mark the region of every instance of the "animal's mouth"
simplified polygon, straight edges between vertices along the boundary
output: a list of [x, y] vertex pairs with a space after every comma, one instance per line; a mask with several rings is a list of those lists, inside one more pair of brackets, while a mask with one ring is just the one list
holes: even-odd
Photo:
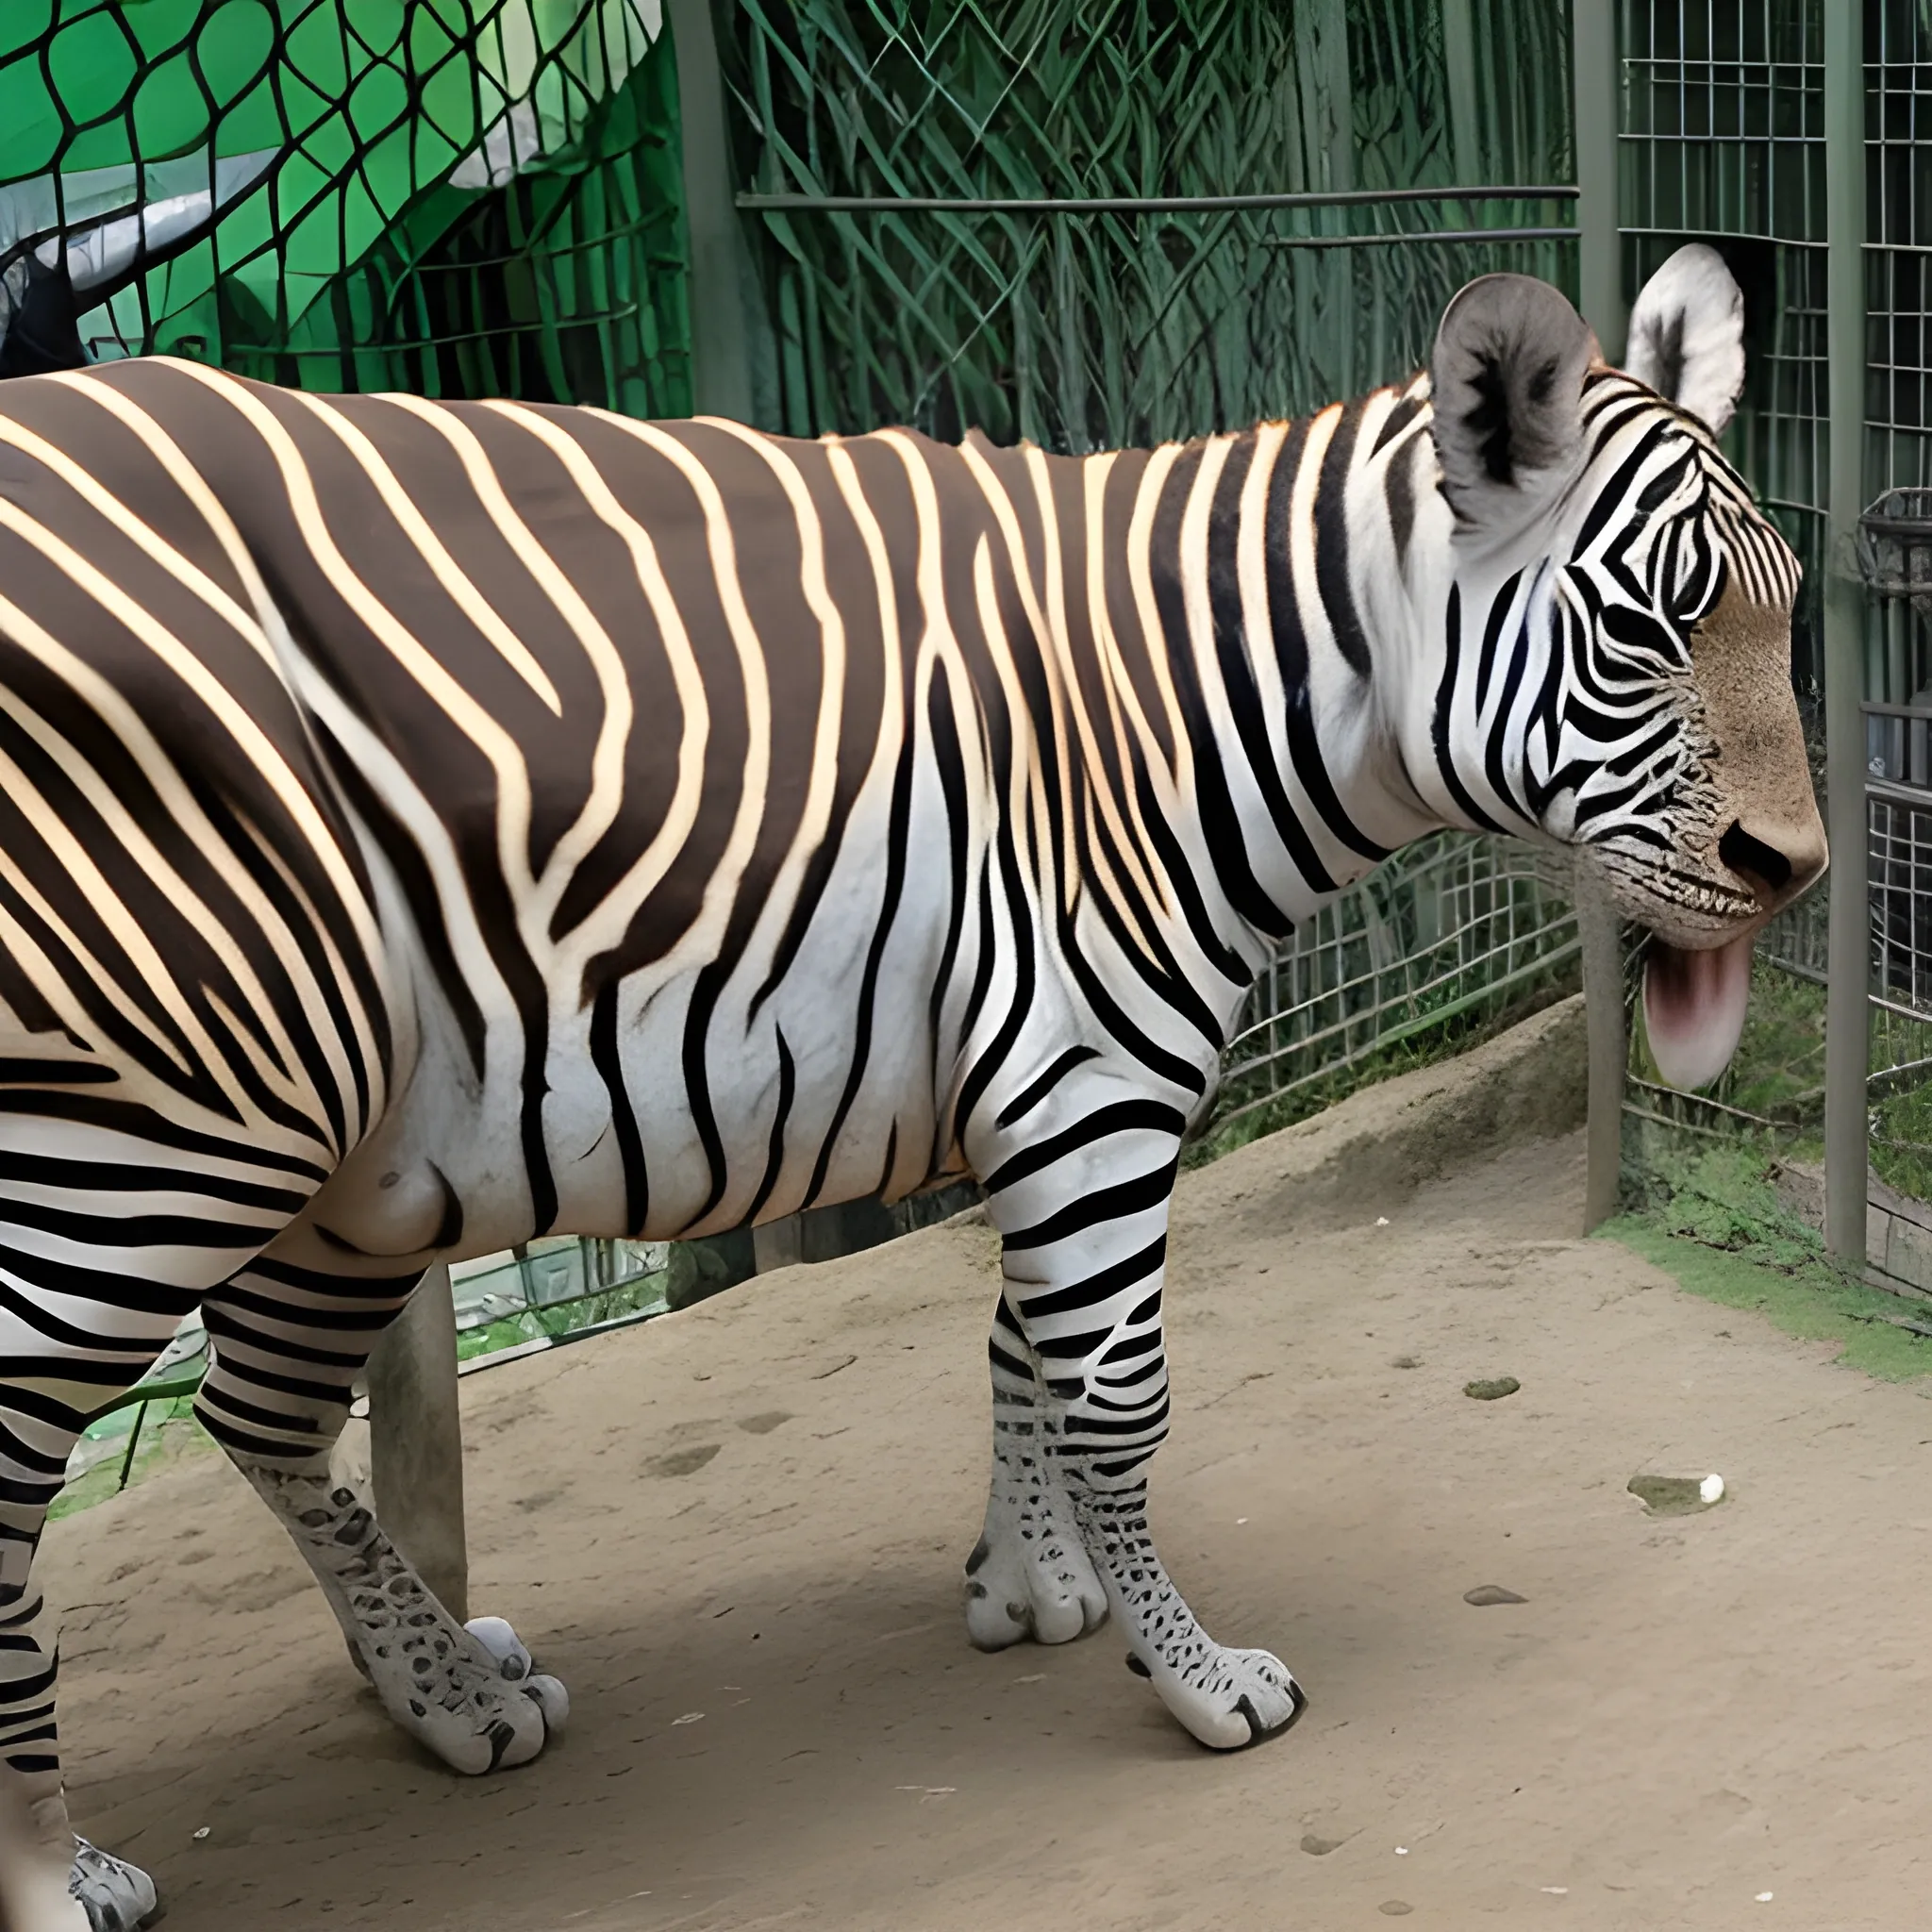
[[1753, 927], [1712, 948], [1694, 950], [1678, 947], [1654, 934], [1646, 950], [1642, 995], [1645, 1027], [1651, 1054], [1663, 1079], [1675, 1089], [1706, 1087], [1725, 1070], [1737, 1047], [1746, 1012], [1757, 924]]

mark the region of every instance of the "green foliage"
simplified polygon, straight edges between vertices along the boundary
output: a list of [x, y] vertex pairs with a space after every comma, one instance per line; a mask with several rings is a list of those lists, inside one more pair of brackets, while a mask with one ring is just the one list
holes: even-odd
[[1729, 1307], [1759, 1311], [1790, 1336], [1840, 1342], [1840, 1361], [1881, 1379], [1905, 1380], [1932, 1373], [1932, 1341], [1898, 1324], [1915, 1318], [1919, 1305], [1865, 1286], [1838, 1268], [1815, 1233], [1780, 1203], [1766, 1158], [1748, 1148], [1720, 1145], [1684, 1158], [1653, 1177], [1646, 1204], [1600, 1228], [1599, 1237], [1617, 1240], [1674, 1276], [1685, 1290]]
[[532, 1307], [460, 1334], [457, 1344], [459, 1362], [544, 1338], [554, 1340], [600, 1323], [638, 1313], [660, 1311], [665, 1305], [665, 1276], [658, 1273], [578, 1299], [547, 1307]]
[[[1788, 1158], [1810, 1158], [1822, 1145], [1826, 989], [1760, 959], [1754, 962], [1750, 1002], [1737, 1054], [1709, 1096], [1767, 1122], [1770, 1129], [1755, 1136], [1747, 1124], [1708, 1111], [1700, 1116], [1694, 1096], [1682, 1110], [1745, 1141], [1761, 1140]], [[1932, 1086], [1921, 1062], [1932, 1060], [1932, 1023], [1876, 1008], [1870, 1041], [1869, 1157], [1873, 1173], [1899, 1192], [1932, 1201]], [[1634, 1069], [1652, 1080], [1657, 1076], [1639, 1028], [1633, 1058]], [[1654, 1136], [1632, 1143], [1641, 1150], [1681, 1141]], [[1657, 1157], [1645, 1151], [1638, 1164], [1656, 1164]]]
[[[211, 1452], [218, 1446], [192, 1414], [192, 1396], [150, 1405], [142, 1422], [135, 1456], [125, 1485], [130, 1487], [177, 1461], [184, 1456]], [[114, 1451], [93, 1465], [81, 1478], [63, 1487], [48, 1511], [50, 1521], [69, 1516], [112, 1497], [124, 1488], [122, 1474], [125, 1457], [120, 1438], [131, 1433], [134, 1412], [129, 1412], [127, 1429], [121, 1430], [114, 1441]]]

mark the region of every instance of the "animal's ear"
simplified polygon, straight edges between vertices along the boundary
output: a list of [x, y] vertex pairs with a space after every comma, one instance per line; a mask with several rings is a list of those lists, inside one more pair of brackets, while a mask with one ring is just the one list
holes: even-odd
[[1574, 474], [1582, 447], [1581, 395], [1583, 380], [1599, 353], [1594, 335], [1561, 293], [1543, 281], [1514, 275], [1491, 275], [1468, 284], [1450, 303], [1440, 326], [1431, 363], [1434, 437], [1442, 470], [1444, 494], [1463, 525], [1516, 527], [1538, 512]]
[[1626, 372], [1720, 434], [1731, 417], [1745, 376], [1743, 294], [1720, 254], [1707, 244], [1690, 243], [1674, 252], [1645, 284], [1631, 313]]

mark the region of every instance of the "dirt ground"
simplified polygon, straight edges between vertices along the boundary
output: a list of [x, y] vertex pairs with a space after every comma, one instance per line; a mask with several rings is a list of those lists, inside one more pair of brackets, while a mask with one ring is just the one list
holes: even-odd
[[[420, 1932], [653, 1932], [653, 1928], [1345, 1928], [1411, 1915], [1419, 1926], [1903, 1928], [1927, 1923], [1932, 1662], [1922, 1610], [1932, 1577], [1932, 1409], [1921, 1386], [1876, 1385], [1750, 1317], [1695, 1300], [1614, 1243], [1577, 1241], [1582, 1153], [1576, 1137], [1516, 1146], [1415, 1191], [1366, 1153], [1435, 1076], [1418, 1074], [1183, 1179], [1170, 1279], [1176, 1423], [1156, 1470], [1156, 1524], [1171, 1565], [1211, 1631], [1280, 1652], [1313, 1700], [1297, 1730], [1257, 1751], [1219, 1758], [1193, 1746], [1125, 1669], [1117, 1635], [986, 1657], [965, 1645], [957, 1607], [960, 1562], [978, 1533], [985, 1454], [982, 1340], [996, 1260], [985, 1227], [953, 1224], [849, 1260], [770, 1275], [693, 1311], [465, 1380], [475, 1605], [508, 1616], [575, 1692], [573, 1729], [537, 1766], [475, 1784], [443, 1774], [386, 1725], [280, 1532], [219, 1459], [200, 1457], [49, 1532], [46, 1573], [66, 1615], [63, 1727], [80, 1827], [155, 1871], [175, 1932], [408, 1925]], [[1707, 1514], [1657, 1520], [1624, 1490], [1632, 1474], [1712, 1472], [1732, 1494]], [[1507, 1374], [1521, 1392], [1480, 1403], [1462, 1385]], [[1489, 1583], [1528, 1601], [1472, 1608], [1463, 1593]]]

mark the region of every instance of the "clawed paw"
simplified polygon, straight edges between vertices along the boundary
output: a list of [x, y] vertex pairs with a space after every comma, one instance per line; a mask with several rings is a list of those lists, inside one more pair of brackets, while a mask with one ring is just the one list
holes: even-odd
[[1308, 1701], [1285, 1666], [1267, 1651], [1232, 1650], [1211, 1645], [1202, 1657], [1185, 1659], [1178, 1668], [1158, 1657], [1151, 1660], [1130, 1654], [1128, 1668], [1152, 1680], [1167, 1707], [1196, 1740], [1211, 1750], [1241, 1750], [1291, 1729]]
[[507, 1621], [494, 1616], [472, 1619], [464, 1628], [495, 1660], [503, 1681], [518, 1686], [524, 1695], [536, 1705], [544, 1721], [547, 1742], [560, 1736], [569, 1719], [570, 1700], [566, 1686], [557, 1677], [536, 1672], [534, 1658]]
[[966, 1564], [963, 1596], [969, 1638], [980, 1649], [996, 1652], [1028, 1638], [1049, 1644], [1068, 1642], [1098, 1627], [1108, 1617], [1107, 1599], [1091, 1562], [1075, 1539], [1050, 1534], [1030, 1539], [1009, 1531], [993, 1540], [984, 1536]]
[[153, 1881], [140, 1869], [95, 1847], [84, 1840], [77, 1839], [68, 1890], [85, 1912], [90, 1932], [137, 1932], [157, 1911], [158, 1896]]
[[460, 1629], [441, 1619], [431, 1605], [406, 1615], [391, 1629], [371, 1631], [362, 1649], [375, 1684], [392, 1718], [451, 1768], [466, 1775], [477, 1775], [531, 1762], [562, 1729], [569, 1714], [569, 1695], [558, 1679], [537, 1673], [529, 1652], [504, 1620], [484, 1617]]

